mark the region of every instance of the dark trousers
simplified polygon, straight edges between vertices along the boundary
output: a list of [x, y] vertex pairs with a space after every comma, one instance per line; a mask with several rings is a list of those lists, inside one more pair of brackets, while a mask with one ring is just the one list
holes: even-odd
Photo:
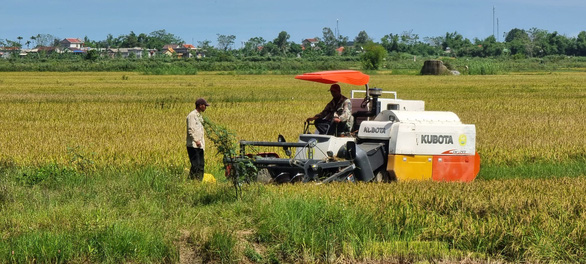
[[325, 119], [318, 119], [314, 121], [314, 124], [319, 134], [332, 135], [338, 136], [343, 133], [345, 132], [349, 132], [347, 128], [346, 127], [346, 122], [344, 122], [334, 123], [333, 121]]
[[314, 121], [314, 124], [319, 134], [326, 134], [328, 131], [332, 123], [331, 121], [324, 119], [318, 119]]
[[201, 180], [203, 179], [204, 169], [205, 164], [204, 163], [204, 150], [200, 148], [197, 148], [187, 147], [187, 150], [191, 165], [189, 176], [190, 179], [196, 179]]

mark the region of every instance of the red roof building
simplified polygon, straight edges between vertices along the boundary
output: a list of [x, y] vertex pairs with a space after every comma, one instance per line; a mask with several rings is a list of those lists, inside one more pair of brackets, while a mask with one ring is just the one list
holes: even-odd
[[66, 38], [60, 42], [60, 46], [64, 49], [81, 49], [83, 46], [84, 42], [81, 40], [77, 38]]

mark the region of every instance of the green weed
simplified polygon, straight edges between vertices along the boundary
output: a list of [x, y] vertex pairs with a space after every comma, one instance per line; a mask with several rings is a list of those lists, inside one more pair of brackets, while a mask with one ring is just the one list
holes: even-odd
[[221, 231], [214, 231], [209, 240], [204, 244], [204, 248], [206, 255], [203, 261], [210, 261], [215, 259], [219, 259], [223, 263], [237, 263], [235, 244], [236, 246], [236, 240], [231, 232]]

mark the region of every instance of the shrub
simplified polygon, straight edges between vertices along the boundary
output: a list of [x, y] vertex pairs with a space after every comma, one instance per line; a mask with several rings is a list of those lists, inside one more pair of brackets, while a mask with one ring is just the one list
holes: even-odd
[[387, 54], [387, 53], [383, 46], [372, 43], [368, 43], [364, 48], [365, 52], [360, 56], [363, 68], [363, 69], [368, 70], [378, 70]]

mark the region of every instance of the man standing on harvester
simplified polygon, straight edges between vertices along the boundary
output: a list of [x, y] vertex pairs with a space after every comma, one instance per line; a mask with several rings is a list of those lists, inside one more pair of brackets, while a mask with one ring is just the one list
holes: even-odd
[[307, 122], [311, 121], [315, 121], [314, 124], [319, 133], [319, 134], [336, 135], [334, 136], [348, 135], [351, 131], [354, 121], [352, 114], [351, 101], [341, 94], [341, 90], [339, 84], [332, 84], [329, 90], [332, 96], [332, 100], [327, 104], [323, 111], [310, 118], [307, 118]]
[[198, 98], [195, 103], [196, 108], [188, 114], [186, 119], [187, 127], [186, 146], [191, 165], [189, 176], [190, 179], [197, 179], [201, 181], [204, 175], [204, 156], [205, 142], [203, 120], [201, 113], [203, 113], [209, 105], [205, 99]]

